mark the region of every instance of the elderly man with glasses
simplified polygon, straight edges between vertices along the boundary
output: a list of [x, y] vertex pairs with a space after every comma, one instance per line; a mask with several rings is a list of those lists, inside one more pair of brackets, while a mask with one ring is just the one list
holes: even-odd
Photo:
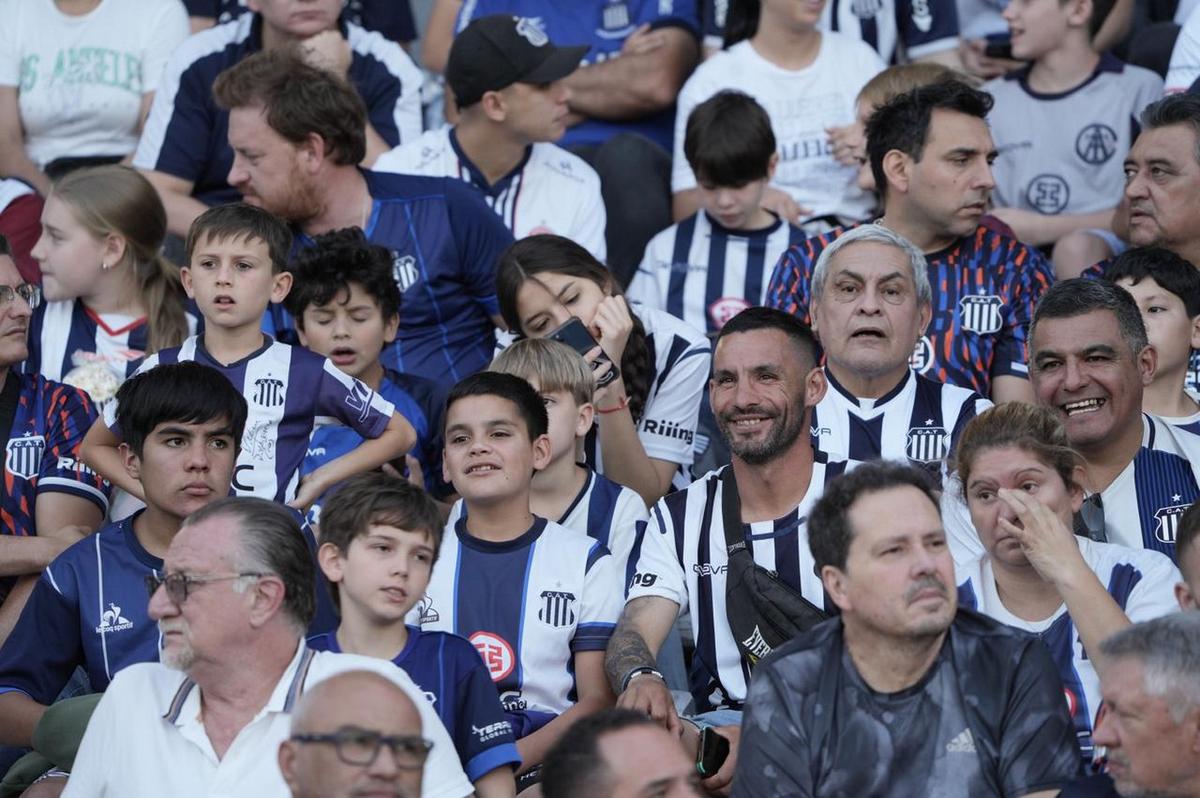
[[[313, 566], [308, 547], [293, 514], [280, 505], [256, 498], [225, 498], [191, 514], [166, 550], [162, 574], [152, 577], [149, 612], [161, 632], [160, 662], [131, 665], [116, 675], [91, 717], [64, 796], [170, 795], [179, 798], [217, 794], [261, 798], [288, 795], [284, 778], [274, 760], [279, 745], [289, 734], [289, 717], [305, 689], [346, 670], [367, 670], [386, 678], [412, 699], [431, 743], [421, 795], [454, 798], [472, 793], [447, 733], [424, 695], [402, 671], [390, 663], [353, 655], [311, 651], [302, 638], [315, 610]], [[399, 764], [413, 747], [382, 736]], [[361, 762], [352, 743], [334, 744]]]

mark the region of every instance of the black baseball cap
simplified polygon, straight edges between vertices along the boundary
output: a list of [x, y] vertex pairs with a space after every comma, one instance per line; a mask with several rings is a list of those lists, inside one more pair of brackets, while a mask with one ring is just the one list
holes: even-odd
[[587, 46], [555, 47], [539, 23], [529, 18], [507, 15], [491, 15], [474, 20], [456, 36], [450, 50], [444, 75], [460, 108], [469, 106], [479, 101], [485, 92], [499, 90], [518, 82], [537, 84], [549, 83], [563, 78], [575, 71], [587, 50]]

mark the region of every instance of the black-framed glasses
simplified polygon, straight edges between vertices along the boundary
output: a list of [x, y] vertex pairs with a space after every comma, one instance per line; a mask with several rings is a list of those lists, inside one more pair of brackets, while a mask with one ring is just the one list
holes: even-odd
[[0, 307], [6, 306], [12, 302], [15, 297], [20, 296], [31, 308], [36, 308], [41, 304], [42, 292], [41, 287], [35, 284], [25, 283], [15, 286], [0, 285]]
[[345, 726], [332, 733], [318, 734], [294, 734], [289, 739], [301, 743], [333, 744], [340, 760], [348, 765], [369, 766], [374, 763], [381, 749], [386, 746], [389, 750], [398, 769], [415, 770], [422, 768], [433, 746], [432, 742], [418, 736], [402, 735], [385, 735], [379, 732], [354, 726]]
[[267, 575], [260, 572], [243, 572], [227, 574], [217, 574], [196, 576], [177, 572], [160, 577], [157, 573], [153, 572], [145, 577], [145, 583], [149, 596], [153, 597], [160, 586], [164, 586], [171, 601], [177, 605], [182, 605], [186, 600], [193, 585], [251, 577], [258, 578]]

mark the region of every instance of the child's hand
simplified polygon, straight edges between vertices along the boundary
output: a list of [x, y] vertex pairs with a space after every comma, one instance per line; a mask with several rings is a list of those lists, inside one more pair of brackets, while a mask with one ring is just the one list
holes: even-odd
[[848, 125], [837, 127], [825, 128], [834, 159], [840, 164], [850, 166], [859, 166], [860, 158], [865, 157], [865, 141], [863, 125], [857, 121]]
[[337, 29], [329, 29], [316, 34], [302, 41], [300, 51], [305, 62], [312, 66], [329, 72], [339, 77], [345, 77], [348, 73], [352, 60], [352, 51], [349, 43]]
[[325, 486], [320, 478], [315, 478], [318, 472], [314, 471], [300, 479], [295, 497], [286, 505], [306, 514], [311, 505], [325, 492]]
[[598, 306], [592, 321], [593, 331], [596, 335], [597, 341], [614, 364], [619, 364], [633, 328], [633, 319], [623, 296], [608, 296]]
[[765, 189], [761, 203], [761, 207], [776, 214], [786, 221], [795, 224], [799, 224], [803, 216], [811, 215], [812, 209], [803, 206], [796, 202], [792, 196], [783, 190], [769, 186]]

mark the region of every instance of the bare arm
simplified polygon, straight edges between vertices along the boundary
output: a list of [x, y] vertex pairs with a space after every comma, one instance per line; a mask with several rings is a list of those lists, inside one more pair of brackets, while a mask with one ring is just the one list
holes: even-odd
[[630, 47], [638, 33], [631, 35], [619, 57], [579, 68], [564, 81], [572, 93], [568, 105], [577, 113], [600, 119], [620, 120], [637, 118], [670, 107], [674, 102], [680, 89], [697, 62], [700, 52], [696, 40], [687, 30], [671, 27], [648, 32], [638, 29], [643, 35], [657, 37], [651, 46], [641, 45]]
[[356, 448], [309, 473], [301, 482], [296, 496], [288, 505], [304, 511], [328, 489], [352, 476], [373, 470], [387, 462], [401, 456], [411, 448], [416, 440], [415, 430], [401, 414], [394, 412], [385, 429], [377, 438], [365, 440]]
[[32, 744], [32, 735], [37, 724], [46, 710], [45, 706], [35, 701], [21, 692], [14, 691], [0, 694], [0, 745], [27, 747]]
[[212, 27], [216, 23], [216, 18], [204, 16], [190, 16], [189, 23], [190, 32], [194, 34]]
[[476, 798], [512, 798], [516, 793], [515, 780], [512, 767], [505, 765], [488, 772], [473, 783]]
[[[678, 468], [677, 463], [648, 456], [639, 438], [631, 415], [627, 407], [604, 414], [599, 425], [599, 437], [605, 476], [638, 492], [647, 506], [651, 506], [665, 495]], [[618, 378], [606, 388], [618, 386], [619, 394], [614, 392], [610, 395], [625, 395], [623, 381]], [[606, 407], [597, 401], [597, 407]]]
[[1000, 404], [1006, 402], [1015, 402], [1034, 403], [1035, 399], [1031, 384], [1028, 379], [1010, 375], [1004, 375], [993, 378], [991, 397], [995, 404]]
[[[631, 600], [627, 603], [607, 647], [604, 663], [607, 677], [614, 692], [619, 692], [625, 677], [636, 668], [645, 667], [656, 668], [657, 652], [668, 635], [678, 613], [679, 605], [668, 599], [656, 596], [642, 596]], [[663, 680], [651, 675], [634, 677], [624, 692], [618, 693], [618, 706], [644, 712], [678, 735], [681, 728], [670, 692]]]
[[38, 579], [38, 574], [30, 574], [19, 578], [13, 588], [0, 606], [0, 646], [2, 646], [15, 627]]
[[1115, 47], [1124, 40], [1129, 32], [1133, 17], [1134, 7], [1134, 0], [1116, 0], [1092, 42], [1092, 49], [1098, 53], [1103, 53]]
[[20, 120], [17, 88], [13, 86], [0, 86], [0, 173], [22, 179], [34, 187], [44, 196], [48, 195], [51, 185], [49, 178], [34, 165], [27, 155], [24, 148], [24, 134]]
[[1048, 215], [1016, 208], [995, 208], [992, 213], [1011, 227], [1021, 242], [1037, 246], [1052, 244], [1064, 236], [1077, 230], [1095, 228], [1112, 229], [1115, 208], [1083, 214], [1064, 214]]
[[422, 65], [428, 70], [440, 74], [444, 71], [448, 54], [454, 35], [454, 26], [462, 5], [462, 0], [434, 0], [423, 36], [420, 53]]
[[144, 500], [144, 495], [140, 481], [133, 478], [126, 470], [119, 448], [121, 441], [106, 425], [101, 417], [92, 424], [80, 445], [80, 459], [99, 475], [107, 480], [115, 487], [122, 489], [136, 498]]
[[578, 702], [541, 728], [516, 743], [522, 762], [518, 773], [523, 773], [543, 762], [548, 751], [573, 723], [585, 717], [613, 706], [613, 695], [604, 676], [604, 651], [586, 651], [575, 654], [576, 678]]
[[368, 168], [383, 154], [389, 151], [392, 148], [387, 143], [368, 121], [365, 129], [366, 145], [366, 153], [360, 165]]
[[155, 170], [142, 170], [142, 173], [156, 189], [165, 207], [167, 214], [169, 232], [185, 239], [188, 231], [194, 219], [207, 209], [206, 205], [192, 196], [194, 182]]

